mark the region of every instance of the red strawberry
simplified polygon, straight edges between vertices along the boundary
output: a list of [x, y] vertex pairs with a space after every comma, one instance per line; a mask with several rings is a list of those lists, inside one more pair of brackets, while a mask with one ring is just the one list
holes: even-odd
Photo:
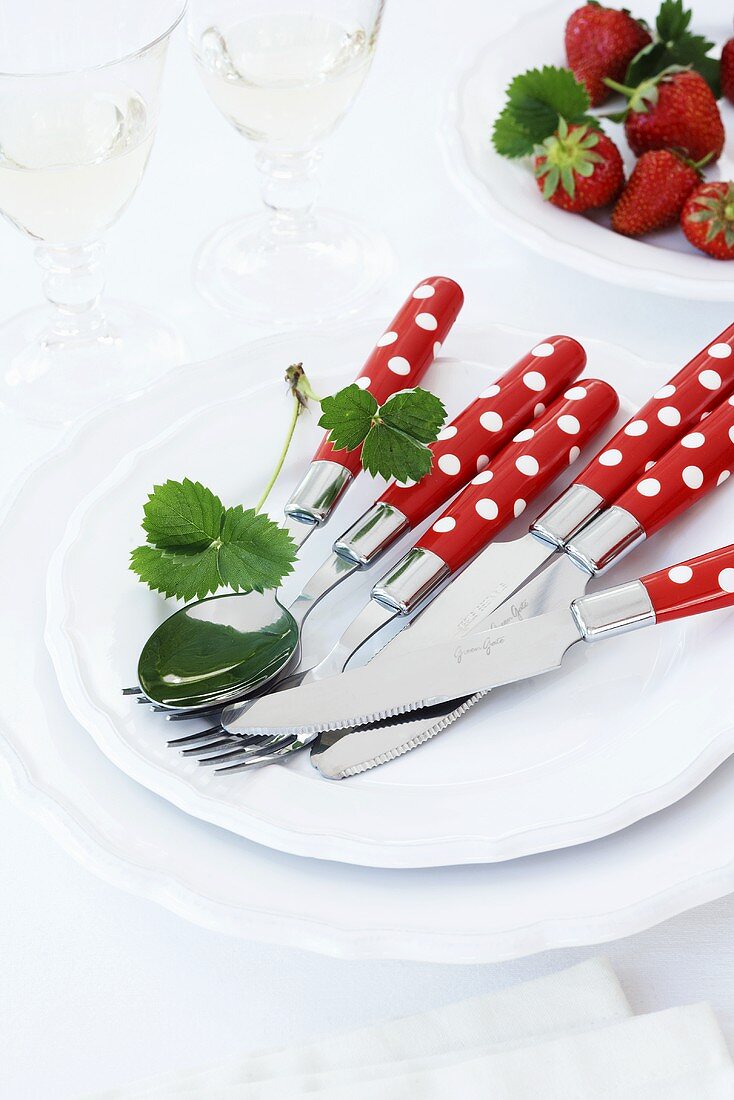
[[610, 94], [610, 89], [602, 82], [606, 76], [618, 81], [623, 80], [629, 63], [638, 52], [652, 41], [651, 36], [643, 25], [632, 17], [628, 11], [604, 7], [594, 0], [590, 1], [570, 15], [565, 31], [565, 45], [568, 64], [577, 79], [585, 85], [593, 106], [601, 104]]
[[655, 150], [644, 153], [637, 163], [612, 213], [611, 224], [615, 232], [632, 237], [639, 237], [677, 222], [687, 198], [700, 182], [700, 167], [667, 150]]
[[722, 93], [730, 102], [734, 103], [734, 37], [725, 43], [722, 49], [720, 67], [720, 76]]
[[665, 148], [677, 148], [697, 163], [707, 157], [710, 162], [717, 160], [722, 151], [725, 138], [724, 128], [715, 97], [703, 77], [694, 71], [672, 66], [634, 89], [610, 81], [610, 85], [630, 98], [625, 120], [625, 132], [632, 151], [638, 156], [649, 150]]
[[617, 147], [605, 134], [586, 125], [569, 125], [561, 118], [557, 131], [537, 147], [534, 163], [536, 180], [544, 198], [565, 210], [579, 212], [606, 205], [614, 200], [624, 184], [623, 162]]
[[681, 226], [690, 243], [700, 250], [717, 259], [728, 260], [734, 259], [734, 182], [716, 181], [701, 184], [691, 194], [685, 204], [681, 216]]

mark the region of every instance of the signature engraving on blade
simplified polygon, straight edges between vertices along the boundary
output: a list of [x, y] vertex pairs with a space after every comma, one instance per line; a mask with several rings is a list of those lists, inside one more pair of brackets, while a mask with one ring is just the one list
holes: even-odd
[[497, 638], [486, 638], [482, 643], [471, 646], [466, 646], [460, 645], [455, 648], [453, 656], [457, 664], [461, 664], [464, 657], [477, 653], [483, 652], [488, 656], [495, 647], [503, 645], [505, 640], [504, 635]]
[[479, 603], [458, 622], [458, 629], [462, 632], [468, 632], [472, 626], [486, 614], [490, 611], [494, 610], [498, 604], [502, 602], [502, 598], [507, 591], [509, 587], [507, 583], [502, 583], [487, 593]]

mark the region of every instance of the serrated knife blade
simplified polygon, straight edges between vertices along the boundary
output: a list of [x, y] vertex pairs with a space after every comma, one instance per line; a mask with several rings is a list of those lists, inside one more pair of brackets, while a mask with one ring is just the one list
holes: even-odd
[[[543, 673], [559, 666], [567, 649], [582, 637], [570, 609], [566, 607], [526, 621], [407, 653], [398, 655], [390, 662], [373, 663], [325, 680], [307, 684], [260, 699], [257, 731], [263, 734], [295, 734], [301, 736], [364, 725], [428, 706], [435, 706]], [[231, 733], [240, 733], [240, 720], [249, 734], [254, 728], [236, 713], [222, 724]]]

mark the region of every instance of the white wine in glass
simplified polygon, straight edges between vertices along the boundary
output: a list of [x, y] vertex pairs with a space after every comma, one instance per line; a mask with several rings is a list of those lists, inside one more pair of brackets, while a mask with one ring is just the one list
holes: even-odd
[[31, 418], [53, 423], [73, 421], [96, 407], [141, 389], [184, 357], [183, 343], [167, 324], [140, 307], [104, 300], [101, 235], [119, 218], [133, 196], [145, 171], [155, 134], [160, 83], [170, 34], [183, 16], [185, 0], [71, 0], [60, 5], [56, 0], [0, 0], [0, 213], [34, 242], [48, 306], [31, 309], [0, 326], [0, 401]]
[[384, 0], [220, 0], [193, 0], [189, 16], [189, 36], [203, 83], [220, 112], [243, 135], [257, 144], [256, 162], [261, 171], [265, 214], [251, 216], [222, 227], [203, 245], [197, 257], [195, 275], [203, 295], [221, 308], [259, 322], [283, 324], [316, 321], [358, 310], [375, 291], [391, 267], [391, 253], [383, 237], [340, 215], [314, 209], [319, 145], [344, 117], [368, 74], [379, 33]]

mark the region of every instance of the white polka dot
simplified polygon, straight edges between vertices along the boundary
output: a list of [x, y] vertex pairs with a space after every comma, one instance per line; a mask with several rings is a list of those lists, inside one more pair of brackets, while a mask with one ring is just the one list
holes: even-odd
[[707, 410], [702, 413], [700, 417], [700, 421], [703, 421], [708, 418], [711, 414], [711, 410]]
[[687, 435], [681, 439], [681, 444], [684, 448], [691, 449], [699, 449], [705, 442], [705, 436], [699, 432], [695, 432]]
[[479, 397], [483, 399], [487, 398], [491, 398], [497, 395], [500, 391], [500, 386], [496, 384], [492, 384], [480, 393]]
[[661, 487], [660, 482], [653, 478], [647, 478], [640, 482], [637, 487], [637, 491], [642, 495], [646, 497], [653, 497], [659, 494]]
[[438, 441], [446, 440], [452, 438], [457, 434], [458, 430], [457, 425], [449, 424], [441, 430], [437, 438]]
[[664, 425], [673, 427], [678, 425], [681, 420], [681, 414], [677, 409], [671, 406], [665, 406], [658, 411], [658, 418]]
[[519, 472], [527, 476], [534, 476], [538, 474], [539, 470], [539, 463], [533, 456], [527, 455], [522, 455], [516, 460], [515, 465]]
[[440, 341], [436, 341], [433, 346], [433, 352], [434, 358], [438, 356], [442, 349], [442, 345]]
[[668, 576], [671, 581], [676, 584], [684, 584], [690, 581], [693, 575], [693, 571], [691, 567], [683, 565], [679, 565], [671, 568], [668, 572]]
[[577, 460], [580, 455], [581, 451], [578, 446], [575, 446], [570, 449], [569, 454], [569, 465], [573, 464]]
[[356, 385], [362, 390], [368, 389], [371, 384], [371, 379], [367, 376], [362, 376], [356, 379]]
[[718, 580], [719, 586], [723, 592], [734, 593], [734, 568], [726, 568], [719, 573]]
[[721, 377], [719, 373], [711, 369], [708, 369], [701, 372], [699, 376], [699, 381], [704, 388], [714, 391], [720, 388], [722, 383]]
[[543, 342], [534, 347], [531, 354], [537, 357], [548, 357], [554, 354], [555, 348], [553, 344], [547, 342]]
[[568, 390], [564, 395], [567, 400], [582, 400], [587, 395], [587, 390], [582, 386], [575, 386]]
[[642, 420], [634, 420], [624, 427], [624, 432], [627, 436], [634, 437], [638, 437], [644, 435], [648, 429], [648, 425], [646, 421]]
[[398, 375], [402, 376], [409, 375], [411, 368], [410, 363], [404, 357], [398, 356], [394, 356], [389, 359], [387, 365], [389, 370]]
[[734, 443], [734, 427], [729, 428], [729, 435], [730, 441]]
[[540, 392], [546, 387], [546, 379], [539, 371], [528, 371], [523, 377], [523, 382], [527, 388], [535, 392]]
[[644, 468], [645, 472], [646, 472], [653, 468], [656, 464], [655, 460], [651, 460], [646, 463]]
[[530, 428], [526, 428], [521, 431], [513, 437], [513, 442], [523, 442], [533, 438], [535, 434], [534, 429]]
[[733, 395], [728, 398], [728, 404], [734, 406], [734, 395]]
[[725, 470], [721, 472], [717, 481], [717, 486], [723, 484], [730, 476], [731, 472], [729, 470]]
[[541, 402], [535, 405], [533, 413], [533, 417], [537, 418], [543, 414], [546, 410], [546, 406]]
[[438, 326], [437, 318], [429, 313], [421, 313], [416, 316], [415, 321], [418, 326], [423, 329], [429, 331], [434, 331]]
[[489, 456], [485, 454], [478, 455], [476, 466], [479, 473], [485, 469], [489, 462]]
[[447, 516], [439, 519], [433, 524], [432, 530], [437, 533], [447, 533], [453, 530], [456, 526], [456, 521], [453, 517]]
[[472, 484], [477, 485], [485, 484], [492, 480], [493, 476], [493, 471], [487, 469], [477, 474], [472, 481]]
[[619, 465], [621, 462], [623, 457], [621, 451], [617, 449], [611, 449], [604, 452], [600, 455], [598, 460], [600, 464], [606, 467], [611, 467]]
[[667, 384], [657, 391], [654, 395], [654, 399], [664, 399], [673, 395], [676, 391], [675, 385], [671, 384]]
[[683, 482], [691, 489], [698, 489], [703, 485], [704, 477], [702, 470], [694, 465], [686, 467], [682, 473]]
[[481, 518], [488, 520], [493, 520], [497, 518], [499, 511], [497, 504], [494, 500], [487, 498], [483, 498], [478, 500], [475, 506], [475, 510]]
[[398, 338], [397, 332], [390, 330], [383, 334], [377, 342], [377, 347], [384, 347], [393, 344]]
[[480, 416], [480, 425], [486, 430], [490, 432], [497, 432], [501, 430], [503, 426], [503, 420], [499, 413], [492, 411], [487, 411]]
[[571, 415], [561, 415], [558, 420], [558, 427], [564, 434], [571, 435], [575, 435], [579, 433], [581, 425], [578, 419]]
[[515, 501], [513, 509], [514, 514], [515, 518], [519, 517], [523, 512], [527, 505], [526, 501], [520, 498]]
[[421, 284], [414, 291], [412, 297], [420, 300], [432, 297], [435, 293], [435, 287], [429, 284]]
[[729, 358], [732, 354], [732, 349], [730, 345], [725, 343], [717, 343], [708, 348], [708, 355], [715, 358], [720, 359]]
[[407, 489], [412, 487], [417, 483], [413, 480], [409, 479], [405, 481], [395, 481], [395, 486], [401, 489]]
[[457, 456], [452, 454], [444, 454], [439, 457], [438, 462], [438, 466], [445, 474], [453, 476], [459, 474], [461, 467], [461, 463]]

